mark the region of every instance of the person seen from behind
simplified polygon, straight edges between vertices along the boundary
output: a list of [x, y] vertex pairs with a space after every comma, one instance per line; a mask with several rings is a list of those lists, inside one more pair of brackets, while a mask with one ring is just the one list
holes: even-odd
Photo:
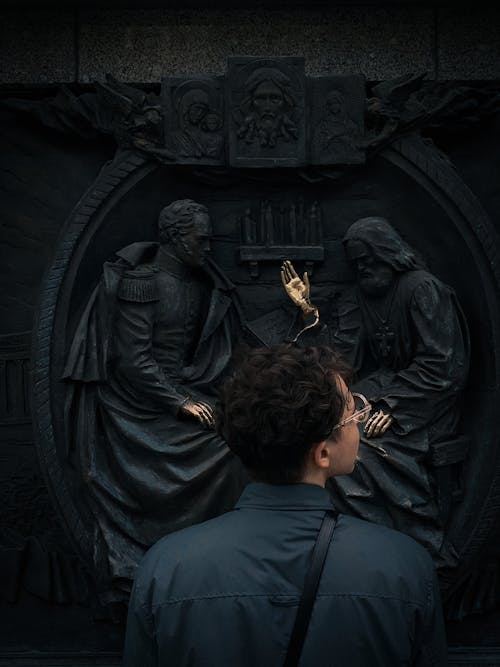
[[352, 473], [358, 454], [360, 424], [368, 419], [371, 407], [362, 395], [350, 393], [346, 365], [329, 347], [299, 347], [290, 343], [272, 347], [246, 350], [223, 387], [217, 413], [217, 427], [234, 454], [241, 460], [253, 481], [244, 490], [233, 511], [166, 536], [148, 551], [137, 573], [129, 609], [124, 658], [124, 667], [207, 667], [211, 666], [270, 667], [285, 665], [352, 667], [442, 666], [447, 664], [445, 635], [436, 574], [430, 555], [411, 538], [394, 530], [335, 512], [325, 483], [330, 477]]

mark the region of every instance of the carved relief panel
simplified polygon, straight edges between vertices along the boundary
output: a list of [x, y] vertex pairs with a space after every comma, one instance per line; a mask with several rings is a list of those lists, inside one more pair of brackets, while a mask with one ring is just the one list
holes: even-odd
[[268, 59], [246, 58], [228, 58], [228, 102], [230, 118], [230, 164], [236, 167], [283, 166], [298, 166], [305, 163], [305, 79], [303, 58], [282, 58]]
[[180, 164], [210, 164], [219, 165], [225, 163], [225, 123], [223, 82], [214, 78], [194, 79], [166, 78], [162, 84], [162, 95], [165, 112], [165, 146], [175, 157], [175, 161]]
[[365, 161], [364, 138], [364, 102], [363, 93], [365, 86], [363, 76], [331, 76], [329, 77], [311, 77], [310, 82], [311, 91], [310, 120], [309, 126], [311, 147], [311, 162], [315, 164], [359, 164]]
[[[482, 491], [500, 487], [500, 468], [492, 408], [498, 397], [495, 389], [480, 400], [471, 388], [484, 382], [494, 389], [500, 365], [495, 351], [486, 355], [481, 340], [498, 341], [500, 329], [495, 295], [500, 274], [486, 215], [456, 174], [433, 147], [413, 135], [416, 125], [444, 110], [417, 76], [400, 81], [368, 91], [362, 76], [305, 78], [302, 58], [231, 58], [226, 77], [164, 78], [161, 95], [133, 93], [133, 88], [109, 79], [106, 94], [70, 99], [71, 121], [77, 116], [82, 127], [114, 135], [121, 149], [71, 216], [42, 295], [44, 314], [37, 327], [34, 376], [40, 390], [35, 397], [37, 447], [60, 511], [87, 561], [92, 562], [103, 589], [110, 590], [109, 564], [120, 562], [138, 525], [144, 532], [127, 553], [129, 568], [119, 572], [120, 590], [114, 589], [115, 599], [126, 600], [136, 562], [158, 534], [151, 514], [154, 481], [161, 481], [159, 494], [173, 491], [165, 482], [175, 467], [175, 446], [157, 459], [143, 456], [135, 468], [144, 483], [131, 492], [110, 453], [112, 447], [131, 446], [128, 454], [135, 457], [134, 436], [144, 445], [168, 443], [167, 430], [189, 443], [204, 440], [226, 461], [225, 444], [208, 429], [201, 435], [188, 414], [155, 415], [158, 432], [143, 438], [139, 428], [126, 430], [131, 423], [144, 425], [151, 416], [145, 394], [127, 406], [133, 417], [116, 408], [121, 385], [112, 379], [126, 316], [147, 309], [146, 322], [173, 323], [168, 317], [180, 317], [163, 333], [183, 332], [182, 360], [167, 358], [171, 388], [196, 384], [194, 364], [182, 364], [199, 346], [208, 367], [223, 357], [226, 362], [241, 332], [228, 326], [229, 337], [212, 358], [202, 332], [215, 313], [225, 327], [227, 311], [245, 321], [259, 340], [291, 338], [295, 318], [278, 279], [282, 260], [292, 259], [299, 273], [312, 275], [313, 297], [320, 307], [321, 321], [335, 335], [355, 312], [373, 339], [363, 350], [365, 366], [355, 369], [388, 384], [390, 374], [402, 371], [393, 357], [415, 360], [415, 352], [402, 349], [411, 285], [407, 275], [402, 296], [396, 287], [376, 306], [348, 299], [359, 285], [342, 240], [355, 221], [373, 216], [386, 218], [409, 247], [428, 261], [428, 272], [416, 286], [450, 285], [459, 305], [450, 306], [462, 348], [459, 387], [472, 407], [461, 419], [455, 411], [447, 429], [454, 437], [444, 438], [444, 425], [418, 466], [431, 498], [430, 519], [443, 522], [434, 545], [453, 543], [459, 558], [448, 552], [454, 582], [463, 576], [485, 539], [470, 518], [477, 514], [485, 527], [495, 513]], [[159, 524], [164, 532], [228, 508], [245, 480], [213, 465], [217, 482], [207, 494], [202, 481], [212, 463], [202, 447], [200, 457], [184, 469], [185, 475]], [[190, 273], [182, 263], [163, 258], [158, 220], [166, 206], [175, 201], [192, 200], [208, 211], [205, 234], [210, 241], [215, 265]], [[150, 329], [123, 338], [144, 353], [161, 348], [162, 341], [150, 341]], [[118, 98], [132, 100], [105, 127], [99, 111]], [[395, 439], [370, 450], [375, 458], [403, 444], [395, 426], [391, 432]], [[157, 285], [165, 276], [182, 284], [176, 292]], [[125, 507], [127, 497], [137, 512], [113, 513], [113, 502]], [[468, 377], [467, 323], [472, 339], [471, 373]], [[458, 254], [442, 253], [443, 237], [459, 250]], [[215, 390], [195, 388], [206, 401], [214, 400]], [[418, 533], [418, 521], [408, 519], [407, 532]], [[399, 273], [427, 270], [418, 262]], [[111, 488], [116, 492], [112, 502], [102, 490]], [[396, 114], [394, 98], [404, 96]], [[181, 342], [168, 348], [178, 354]], [[414, 451], [425, 441], [417, 437]], [[198, 492], [203, 502], [192, 502]], [[476, 438], [482, 447], [470, 446]]]

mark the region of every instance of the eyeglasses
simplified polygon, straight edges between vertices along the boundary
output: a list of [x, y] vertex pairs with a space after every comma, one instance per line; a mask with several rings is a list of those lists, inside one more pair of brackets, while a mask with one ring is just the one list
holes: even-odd
[[336, 425], [334, 426], [332, 430], [338, 429], [344, 426], [349, 422], [354, 421], [357, 423], [366, 423], [372, 409], [372, 405], [368, 401], [361, 393], [351, 393], [354, 400], [354, 412], [348, 417], [344, 419]]

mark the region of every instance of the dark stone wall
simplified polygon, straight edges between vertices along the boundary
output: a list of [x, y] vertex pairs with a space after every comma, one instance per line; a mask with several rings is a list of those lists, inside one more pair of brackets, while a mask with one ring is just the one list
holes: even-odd
[[183, 75], [193, 73], [224, 73], [227, 55], [301, 55], [306, 57], [307, 74], [361, 72], [370, 80], [385, 79], [409, 72], [427, 71], [429, 78], [479, 80], [500, 78], [500, 9], [454, 3], [437, 7], [427, 3], [368, 3], [353, 6], [324, 4], [312, 8], [266, 9], [105, 9], [81, 7], [67, 10], [45, 9], [9, 9], [0, 11], [0, 84], [41, 84], [67, 82], [84, 83], [102, 79], [107, 71], [120, 79], [131, 82], [158, 82], [163, 75]]

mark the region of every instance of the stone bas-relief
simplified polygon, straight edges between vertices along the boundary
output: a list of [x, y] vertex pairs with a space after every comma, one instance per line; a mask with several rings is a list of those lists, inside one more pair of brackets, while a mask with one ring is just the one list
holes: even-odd
[[[308, 334], [307, 343], [326, 342], [343, 354], [354, 370], [353, 390], [364, 394], [372, 405], [372, 413], [362, 431], [358, 461], [352, 475], [331, 480], [330, 489], [337, 507], [342, 512], [398, 529], [411, 535], [429, 550], [442, 574], [457, 564], [457, 558], [453, 545], [446, 540], [444, 533], [447, 508], [439, 503], [440, 468], [459, 464], [466, 456], [466, 442], [460, 433], [458, 401], [467, 379], [469, 363], [469, 339], [467, 325], [453, 290], [427, 271], [424, 263], [385, 219], [377, 217], [369, 217], [357, 221], [348, 230], [343, 241], [347, 257], [355, 271], [356, 283], [339, 298], [336, 327], [320, 326]], [[290, 262], [285, 262], [282, 269], [283, 284], [291, 299], [309, 316], [311, 306], [308, 279], [301, 280]]]
[[229, 63], [229, 99], [232, 124], [230, 135], [230, 160], [236, 166], [261, 166], [267, 163], [285, 166], [292, 166], [305, 162], [305, 130], [304, 111], [305, 81], [303, 60], [295, 58], [281, 58], [274, 61], [249, 58], [230, 58]]
[[[191, 200], [180, 200], [164, 208], [159, 217], [159, 243], [135, 243], [118, 252], [119, 261], [105, 264], [102, 281], [90, 298], [71, 345], [63, 378], [72, 384], [66, 414], [74, 417], [67, 425], [75, 444], [85, 497], [98, 525], [95, 564], [108, 581], [103, 600], [125, 601], [137, 565], [145, 550], [166, 533], [205, 519], [232, 507], [245, 483], [246, 475], [213, 428], [213, 409], [217, 388], [227, 369], [235, 343], [251, 332], [244, 319], [234, 287], [209, 258], [212, 228], [207, 209]], [[351, 226], [344, 238], [345, 253], [355, 269], [356, 283], [339, 298], [335, 327], [306, 322], [296, 338], [303, 344], [328, 344], [343, 353], [356, 373], [353, 389], [365, 394], [374, 407], [361, 438], [360, 457], [353, 475], [333, 481], [330, 487], [336, 506], [343, 512], [403, 530], [425, 545], [443, 572], [456, 566], [456, 552], [443, 533], [449, 508], [440, 506], [438, 467], [460, 464], [466, 455], [465, 442], [458, 432], [459, 415], [457, 402], [467, 377], [469, 353], [467, 327], [453, 292], [425, 269], [424, 263], [384, 219], [373, 217], [360, 220]], [[311, 304], [308, 280], [301, 282], [290, 262], [284, 262], [283, 277], [287, 292], [309, 317], [317, 312]], [[270, 204], [263, 201], [260, 223], [269, 242]], [[246, 210], [242, 232], [256, 229], [256, 223]], [[316, 220], [319, 203], [310, 206]]]
[[221, 77], [188, 78], [168, 77], [163, 78], [161, 96], [126, 84], [107, 74], [105, 83], [95, 83], [95, 91], [78, 95], [63, 86], [55, 98], [44, 100], [8, 99], [3, 101], [4, 107], [34, 115], [45, 125], [60, 132], [89, 139], [106, 134], [113, 136], [120, 150], [132, 150], [167, 164], [225, 165], [231, 167], [299, 167], [305, 165], [346, 165], [362, 163], [399, 137], [421, 130], [444, 128], [448, 131], [474, 124], [497, 113], [500, 108], [500, 94], [496, 88], [484, 89], [460, 86], [450, 87], [448, 83], [425, 80], [425, 74], [405, 75], [370, 86], [360, 75], [304, 77], [304, 58], [289, 57], [275, 58], [236, 57], [228, 59], [228, 73]]
[[311, 79], [311, 92], [314, 102], [311, 112], [311, 152], [313, 161], [318, 164], [356, 164], [363, 163], [365, 158], [364, 151], [365, 137], [363, 92], [365, 85], [363, 78], [359, 76], [316, 77]]
[[240, 220], [242, 241], [247, 245], [272, 246], [298, 246], [321, 245], [322, 239], [322, 219], [321, 210], [317, 200], [309, 204], [305, 202], [303, 198], [299, 199], [288, 206], [282, 205], [277, 206], [268, 200], [261, 201], [257, 216], [250, 208], [246, 209], [244, 214]]
[[[44, 318], [37, 324], [34, 371], [37, 385], [47, 388], [35, 397], [37, 447], [60, 513], [89, 563], [93, 558], [97, 574], [110, 570], [108, 543], [120, 536], [113, 549], [132, 564], [157, 533], [158, 498], [143, 492], [135, 477], [156, 466], [131, 446], [133, 438], [155, 441], [156, 432], [192, 433], [194, 443], [208, 439], [204, 455], [218, 442], [208, 427], [188, 414], [174, 414], [141, 392], [131, 367], [118, 369], [116, 353], [125, 332], [134, 341], [149, 341], [144, 331], [136, 336], [121, 325], [125, 312], [142, 308], [139, 296], [163, 273], [154, 250], [124, 249], [118, 262], [111, 261], [116, 249], [146, 237], [136, 231], [138, 218], [150, 225], [164, 204], [188, 196], [207, 205], [215, 222], [214, 245], [218, 260], [241, 292], [243, 306], [261, 317], [258, 329], [261, 341], [269, 327], [286, 337], [290, 324], [266, 312], [267, 299], [277, 301], [280, 288], [275, 279], [280, 263], [289, 256], [301, 271], [314, 269], [313, 285], [322, 295], [321, 322], [328, 310], [336, 318], [337, 309], [327, 306], [346, 281], [345, 275], [324, 279], [326, 269], [336, 271], [340, 240], [349, 224], [361, 216], [399, 212], [392, 220], [425, 253], [434, 274], [455, 287], [467, 313], [479, 362], [471, 365], [478, 378], [490, 373], [487, 386], [496, 388], [496, 367], [478, 353], [484, 341], [497, 341], [496, 308], [487, 297], [497, 289], [494, 246], [481, 207], [439, 153], [416, 135], [476, 123], [499, 107], [498, 91], [447, 86], [413, 75], [375, 84], [351, 84], [342, 77], [304, 77], [300, 59], [241, 58], [231, 61], [226, 77], [165, 79], [162, 86], [143, 91], [110, 78], [93, 91], [63, 91], [53, 100], [9, 100], [7, 106], [21, 116], [28, 111], [52, 129], [85, 138], [111, 134], [117, 145], [116, 163], [108, 164], [68, 221], [68, 229], [42, 295]], [[462, 429], [476, 439], [463, 468], [464, 501], [450, 507], [450, 496], [460, 497], [453, 483], [468, 446], [451, 423], [456, 405], [448, 388], [449, 441], [436, 438], [437, 415], [429, 412], [428, 453], [415, 452], [415, 494], [410, 497], [414, 510], [430, 486], [430, 501], [421, 505], [432, 529], [421, 536], [436, 556], [450, 531], [465, 568], [487, 538], [483, 529], [472, 532], [470, 517], [484, 511], [477, 523], [480, 527], [490, 525], [494, 511], [486, 490], [498, 487], [491, 406], [496, 397], [494, 388], [481, 402], [474, 395]], [[192, 510], [200, 497], [219, 512], [227, 505], [214, 499], [215, 468], [208, 466], [206, 494], [201, 467], [177, 465], [180, 449], [172, 443], [172, 465], [166, 461], [158, 466], [158, 478], [183, 478], [188, 489], [178, 504], [168, 506], [174, 527], [195, 519]], [[389, 362], [391, 355], [413, 359], [413, 352], [399, 349], [402, 333], [380, 305], [372, 308], [382, 318], [373, 334], [373, 350], [366, 342], [360, 346], [359, 377], [383, 378], [400, 373], [399, 361]], [[200, 327], [211, 318], [206, 300], [218, 284], [211, 262], [192, 273], [203, 276], [184, 297], [200, 318], [186, 339], [188, 347], [201, 342]], [[466, 256], [482, 300], [476, 303], [449, 253], [439, 263], [434, 224]], [[385, 433], [366, 440], [367, 457], [390, 449], [382, 442], [398, 429], [397, 415], [374, 404], [394, 421]], [[164, 170], [153, 191], [144, 188], [132, 223], [133, 188], [155, 170]], [[432, 191], [434, 199], [420, 238], [411, 230], [420, 227], [412, 208]], [[218, 290], [230, 298], [231, 345], [239, 338], [241, 322], [234, 290]], [[356, 489], [371, 494], [379, 512], [381, 493], [367, 473]], [[369, 329], [363, 304], [357, 302], [351, 319], [362, 333]], [[209, 419], [212, 399], [208, 387], [199, 394], [199, 417]], [[129, 574], [111, 563], [120, 597], [125, 598]], [[338, 495], [356, 514], [365, 515], [363, 496]], [[397, 514], [402, 529], [417, 530], [417, 511]], [[92, 297], [80, 275], [90, 276], [94, 286], [107, 258], [100, 287]], [[393, 175], [378, 180], [379, 158], [395, 166]], [[74, 343], [65, 368], [57, 350]], [[392, 188], [394, 174], [406, 175], [398, 190]], [[82, 510], [84, 495], [93, 513], [90, 519]], [[117, 372], [131, 393], [123, 398]], [[408, 294], [396, 295], [405, 314]], [[467, 357], [464, 333], [457, 356]], [[129, 491], [127, 465], [131, 461], [133, 491]], [[108, 435], [117, 444], [120, 433], [120, 447], [106, 447]], [[153, 212], [148, 202], [165, 195]], [[221, 488], [229, 488], [231, 480], [221, 474]], [[483, 314], [488, 333], [476, 327]], [[71, 425], [69, 442], [60, 424]], [[145, 516], [145, 528], [134, 532]], [[65, 391], [71, 394], [63, 411]], [[423, 437], [423, 427], [411, 433]], [[156, 352], [156, 341], [147, 353]], [[123, 277], [123, 293], [117, 291]]]
[[74, 442], [85, 498], [98, 526], [94, 560], [107, 586], [105, 600], [126, 600], [136, 568], [144, 552], [163, 535], [232, 508], [247, 479], [244, 472], [221, 438], [215, 434], [212, 414], [218, 384], [230, 360], [234, 341], [243, 328], [233, 298], [233, 286], [209, 258], [211, 226], [206, 207], [189, 200], [180, 200], [164, 208], [159, 216], [159, 243], [135, 243], [118, 252], [118, 261], [105, 264], [102, 279], [86, 306], [69, 351], [63, 379], [73, 387], [66, 413], [72, 415], [66, 426]]
[[288, 114], [293, 111], [296, 104], [292, 92], [291, 80], [278, 69], [268, 68], [259, 68], [252, 73], [244, 83], [246, 97], [242, 102], [240, 108], [243, 118], [238, 124], [237, 137], [249, 144], [256, 142], [262, 147], [275, 148], [278, 141], [290, 142], [298, 139], [298, 129], [292, 118]]
[[163, 80], [163, 98], [165, 102], [165, 121], [166, 147], [176, 158], [177, 162], [189, 164], [205, 163], [223, 164], [225, 156], [223, 100], [223, 96], [220, 83], [213, 79], [199, 80], [180, 80], [175, 78]]
[[286, 257], [296, 260], [305, 260], [307, 269], [312, 276], [314, 261], [324, 261], [323, 229], [321, 208], [318, 201], [306, 202], [302, 196], [289, 204], [282, 201], [277, 203], [267, 200], [261, 200], [258, 209], [246, 208], [238, 222], [242, 241], [239, 250], [240, 260], [248, 263], [250, 274], [253, 278], [259, 277], [259, 262], [277, 262]]
[[354, 142], [358, 129], [355, 124], [346, 113], [344, 95], [339, 91], [333, 89], [328, 92], [325, 103], [325, 113], [315, 131], [315, 139], [318, 145], [319, 152], [329, 155], [332, 153], [342, 156], [355, 148]]

